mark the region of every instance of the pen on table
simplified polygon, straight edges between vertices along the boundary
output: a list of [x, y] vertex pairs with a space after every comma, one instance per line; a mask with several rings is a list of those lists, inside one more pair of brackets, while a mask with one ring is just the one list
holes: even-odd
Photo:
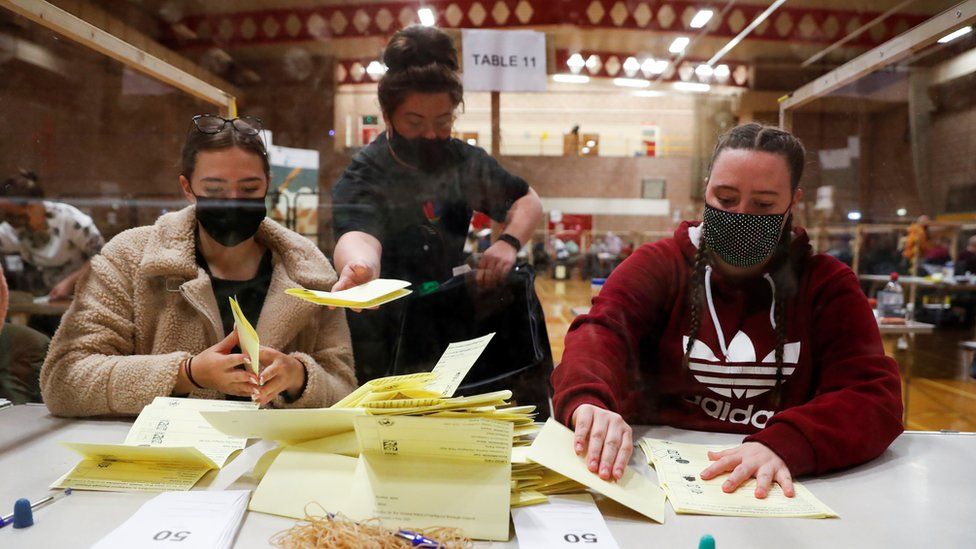
[[412, 546], [435, 547], [439, 547], [442, 545], [434, 540], [425, 537], [420, 534], [404, 530], [399, 530], [395, 535], [410, 542]]
[[[31, 504], [30, 506], [31, 512], [42, 506], [60, 499], [71, 494], [73, 489], [68, 488], [61, 492], [51, 495]], [[1, 528], [13, 522], [14, 515], [13, 513], [0, 517], [0, 528]]]

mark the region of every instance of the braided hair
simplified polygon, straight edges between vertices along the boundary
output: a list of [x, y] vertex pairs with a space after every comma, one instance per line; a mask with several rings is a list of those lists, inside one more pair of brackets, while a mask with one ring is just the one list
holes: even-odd
[[[781, 402], [786, 335], [787, 301], [797, 293], [798, 280], [805, 254], [790, 254], [792, 219], [788, 218], [772, 255], [770, 274], [774, 282], [773, 315], [776, 345], [774, 354], [776, 366], [776, 378], [772, 396], [773, 406], [778, 408]], [[798, 189], [805, 161], [805, 149], [798, 138], [781, 129], [756, 123], [749, 123], [732, 128], [720, 137], [709, 161], [708, 170], [709, 175], [720, 153], [727, 149], [753, 150], [781, 155], [787, 163], [791, 182], [791, 193]], [[682, 362], [684, 370], [689, 370], [690, 353], [699, 334], [701, 322], [705, 272], [710, 260], [705, 237], [706, 226], [702, 226], [701, 236], [693, 267], [690, 272], [688, 296], [691, 315], [689, 338], [685, 346]]]

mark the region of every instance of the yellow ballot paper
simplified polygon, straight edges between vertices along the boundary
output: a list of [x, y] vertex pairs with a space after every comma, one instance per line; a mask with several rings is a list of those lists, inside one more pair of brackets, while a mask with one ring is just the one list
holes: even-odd
[[604, 481], [587, 469], [584, 457], [577, 456], [574, 451], [574, 436], [572, 431], [550, 418], [529, 448], [527, 455], [530, 460], [579, 483], [642, 514], [659, 523], [664, 523], [665, 503], [665, 493], [658, 486], [631, 467], [627, 468], [622, 478], [615, 482]]
[[332, 441], [313, 441], [285, 448], [267, 472], [252, 499], [249, 509], [301, 519], [307, 503], [316, 502], [329, 512], [342, 513], [356, 520], [378, 518], [386, 527], [420, 529], [434, 526], [457, 527], [474, 539], [508, 540], [511, 476], [510, 457], [513, 432], [511, 423], [482, 419], [450, 419], [423, 417], [362, 416], [354, 419], [361, 454], [356, 458], [328, 453], [334, 447]]
[[218, 467], [213, 461], [194, 447], [178, 447], [172, 448], [80, 443], [60, 443], [85, 458], [75, 468], [52, 484], [51, 488], [69, 488], [83, 490], [122, 491], [146, 491], [150, 492], [188, 490], [208, 471]]
[[659, 481], [676, 513], [748, 517], [830, 518], [838, 515], [821, 502], [805, 487], [794, 481], [795, 497], [787, 498], [778, 484], [774, 484], [766, 499], [757, 499], [754, 495], [756, 482], [754, 478], [744, 483], [734, 493], [725, 493], [721, 487], [728, 475], [723, 475], [707, 481], [702, 480], [698, 474], [713, 462], [708, 459], [707, 452], [725, 450], [728, 446], [683, 443], [647, 438], [643, 438], [639, 445], [657, 472]]
[[403, 280], [387, 279], [376, 279], [361, 285], [337, 292], [330, 292], [297, 288], [285, 290], [286, 293], [295, 297], [321, 305], [346, 308], [367, 308], [376, 307], [404, 297], [412, 292], [406, 289], [411, 283]]
[[224, 466], [232, 455], [246, 446], [247, 438], [230, 436], [220, 432], [202, 417], [201, 412], [206, 411], [235, 410], [257, 410], [259, 404], [251, 402], [164, 397], [156, 397], [152, 403], [143, 409], [128, 432], [124, 444], [132, 446], [195, 447], [220, 467]]
[[229, 436], [248, 438], [260, 438], [277, 441], [284, 444], [292, 444], [327, 437], [341, 433], [354, 431], [353, 418], [367, 414], [363, 409], [326, 409], [271, 409], [215, 411], [201, 412], [202, 417], [219, 431]]
[[391, 394], [391, 398], [395, 398], [398, 393], [417, 390], [424, 390], [426, 386], [436, 380], [437, 375], [431, 372], [418, 373], [378, 378], [368, 381], [338, 402], [332, 405], [332, 409], [359, 407], [371, 394]]
[[240, 346], [248, 356], [251, 362], [250, 367], [254, 374], [259, 374], [260, 342], [256, 331], [244, 315], [237, 302], [234, 298], [228, 298], [231, 306], [239, 338]]
[[437, 376], [434, 382], [427, 385], [427, 390], [439, 393], [445, 397], [451, 397], [496, 333], [491, 333], [472, 340], [450, 343], [431, 372]]

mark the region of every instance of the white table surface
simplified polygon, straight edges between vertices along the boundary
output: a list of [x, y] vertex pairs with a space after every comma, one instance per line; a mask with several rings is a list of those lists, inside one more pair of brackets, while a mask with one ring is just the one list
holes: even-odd
[[[719, 548], [920, 548], [976, 547], [976, 434], [912, 432], [902, 435], [880, 458], [866, 465], [817, 478], [801, 479], [812, 492], [840, 515], [840, 519], [757, 519], [676, 515], [668, 507], [666, 524], [658, 525], [611, 501], [602, 500], [599, 505], [617, 542], [623, 548], [695, 548], [702, 534], [713, 534]], [[75, 454], [57, 444], [61, 441], [122, 443], [130, 423], [124, 420], [70, 420], [51, 417], [43, 406], [13, 406], [0, 411], [0, 513], [10, 513], [16, 498], [38, 499], [49, 493], [47, 486], [79, 461]], [[21, 530], [0, 528], [0, 548], [63, 548], [88, 547], [123, 522], [153, 494], [74, 491], [73, 495], [35, 511], [35, 526]], [[236, 548], [267, 547], [270, 536], [291, 526], [295, 521], [248, 511], [236, 543]], [[636, 428], [637, 434], [690, 442], [735, 444], [739, 436], [678, 430], [666, 427]], [[506, 543], [478, 543], [478, 547], [518, 547], [515, 540]], [[231, 488], [248, 488], [254, 485], [245, 478]]]

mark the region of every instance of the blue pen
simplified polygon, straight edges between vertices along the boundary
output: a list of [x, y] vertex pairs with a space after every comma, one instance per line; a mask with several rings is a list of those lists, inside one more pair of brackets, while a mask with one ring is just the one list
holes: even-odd
[[401, 538], [411, 542], [412, 546], [436, 547], [440, 547], [440, 543], [425, 537], [419, 534], [405, 530], [400, 530], [395, 534]]
[[[31, 504], [29, 508], [33, 511], [42, 506], [72, 494], [72, 488], [66, 488], [63, 492], [51, 495], [36, 502]], [[12, 523], [13, 523], [14, 514], [9, 514], [0, 517], [0, 528]]]

